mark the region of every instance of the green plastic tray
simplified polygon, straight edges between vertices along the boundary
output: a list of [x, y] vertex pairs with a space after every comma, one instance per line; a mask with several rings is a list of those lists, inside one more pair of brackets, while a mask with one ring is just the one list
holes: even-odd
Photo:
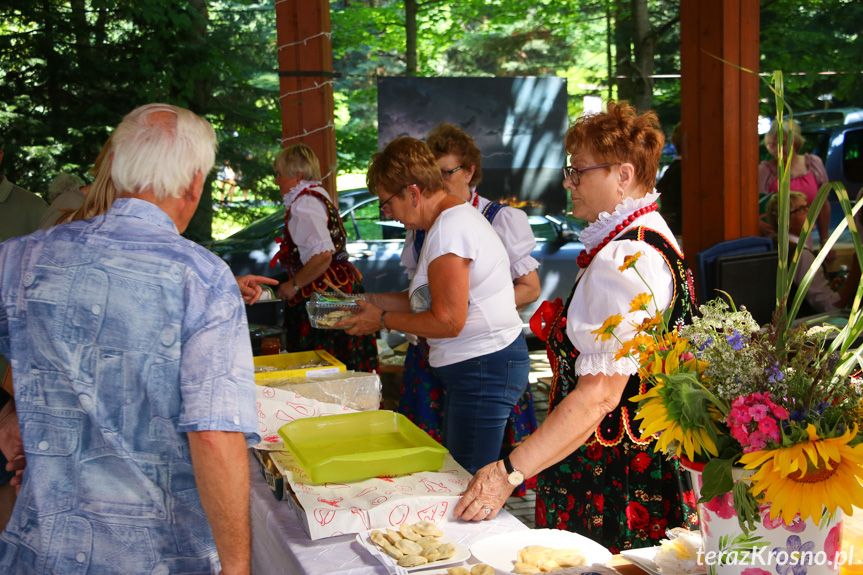
[[317, 484], [332, 482], [353, 482], [379, 476], [392, 476], [424, 471], [433, 471], [442, 468], [444, 456], [448, 451], [404, 416], [398, 413], [382, 410], [334, 415], [296, 420], [281, 427], [278, 431], [286, 446], [294, 455], [308, 476]]

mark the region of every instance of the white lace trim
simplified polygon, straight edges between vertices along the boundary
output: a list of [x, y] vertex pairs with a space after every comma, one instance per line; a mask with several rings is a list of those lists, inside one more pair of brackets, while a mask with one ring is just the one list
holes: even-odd
[[286, 209], [288, 209], [299, 194], [299, 193], [308, 188], [317, 189], [315, 190], [327, 195], [326, 190], [321, 185], [321, 181], [310, 181], [302, 180], [287, 193], [283, 197], [283, 203]]
[[615, 374], [630, 375], [637, 373], [637, 369], [630, 358], [623, 358], [619, 360], [614, 359], [614, 353], [579, 353], [576, 362], [575, 370], [577, 375], [593, 375], [602, 374], [611, 375]]
[[598, 246], [611, 231], [634, 211], [650, 204], [657, 200], [661, 194], [654, 192], [646, 194], [643, 198], [626, 197], [623, 202], [617, 205], [613, 213], [603, 212], [599, 214], [598, 219], [583, 230], [578, 238], [584, 245], [588, 252], [594, 247]]

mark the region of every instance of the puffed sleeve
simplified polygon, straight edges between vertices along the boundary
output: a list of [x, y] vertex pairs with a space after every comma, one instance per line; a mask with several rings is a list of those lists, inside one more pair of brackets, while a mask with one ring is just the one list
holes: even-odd
[[493, 222], [493, 227], [498, 234], [509, 256], [511, 277], [515, 279], [528, 273], [539, 267], [539, 263], [531, 254], [536, 247], [536, 241], [526, 213], [519, 209], [510, 207], [505, 207], [498, 212]]
[[326, 207], [320, 200], [310, 195], [304, 195], [298, 197], [291, 205], [291, 215], [288, 225], [291, 236], [297, 244], [301, 260], [304, 264], [317, 254], [328, 251], [336, 251], [327, 226], [328, 218]]
[[[672, 274], [659, 252], [644, 242], [622, 240], [612, 242], [599, 251], [584, 273], [578, 285], [567, 313], [567, 334], [579, 352], [576, 364], [577, 375], [595, 374], [622, 374], [631, 375], [637, 372], [637, 365], [632, 359], [626, 358], [615, 360], [614, 355], [622, 346], [621, 342], [627, 342], [637, 334], [632, 323], [639, 324], [646, 318], [654, 316], [657, 308], [664, 311], [670, 305], [674, 287]], [[613, 337], [603, 340], [592, 332], [600, 329], [608, 318], [617, 314], [624, 316], [614, 333], [620, 341]], [[632, 302], [639, 294], [650, 294], [651, 290], [657, 299], [648, 304], [649, 311], [630, 312]], [[638, 272], [630, 268], [622, 272], [618, 268], [623, 265], [625, 257], [635, 255], [642, 252], [636, 264]]]
[[417, 256], [414, 244], [415, 239], [414, 230], [407, 230], [401, 255], [401, 263], [409, 280], [412, 280], [416, 273], [417, 269]]
[[829, 178], [826, 172], [823, 162], [819, 156], [812, 154], [806, 154], [805, 158], [808, 169], [812, 172], [819, 186], [819, 187], [829, 181]]

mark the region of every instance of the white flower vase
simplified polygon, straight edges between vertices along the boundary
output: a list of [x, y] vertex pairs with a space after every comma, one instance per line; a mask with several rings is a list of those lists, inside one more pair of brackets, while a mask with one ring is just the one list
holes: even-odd
[[[709, 575], [838, 575], [842, 565], [851, 563], [853, 557], [846, 557], [842, 550], [843, 513], [840, 508], [833, 516], [824, 515], [817, 526], [811, 519], [803, 521], [798, 514], [789, 526], [779, 517], [771, 521], [769, 503], [760, 507], [761, 522], [752, 533], [745, 534], [739, 523], [730, 492], [697, 505], [704, 550], [702, 560]], [[681, 458], [681, 466], [690, 473], [696, 500], [700, 499], [703, 465], [686, 461]], [[739, 469], [733, 469], [734, 482], [744, 479], [744, 473], [752, 473]]]

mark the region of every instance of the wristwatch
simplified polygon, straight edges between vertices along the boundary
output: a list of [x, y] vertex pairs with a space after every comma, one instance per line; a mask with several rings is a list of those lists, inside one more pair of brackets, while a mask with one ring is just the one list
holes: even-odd
[[507, 479], [509, 484], [513, 486], [517, 486], [521, 485], [524, 481], [524, 475], [519, 471], [514, 469], [510, 461], [509, 456], [507, 456], [503, 459], [503, 463], [507, 474]]
[[380, 331], [383, 333], [389, 333], [390, 331], [387, 327], [385, 321], [385, 315], [389, 312], [385, 311], [382, 311], [380, 318]]

